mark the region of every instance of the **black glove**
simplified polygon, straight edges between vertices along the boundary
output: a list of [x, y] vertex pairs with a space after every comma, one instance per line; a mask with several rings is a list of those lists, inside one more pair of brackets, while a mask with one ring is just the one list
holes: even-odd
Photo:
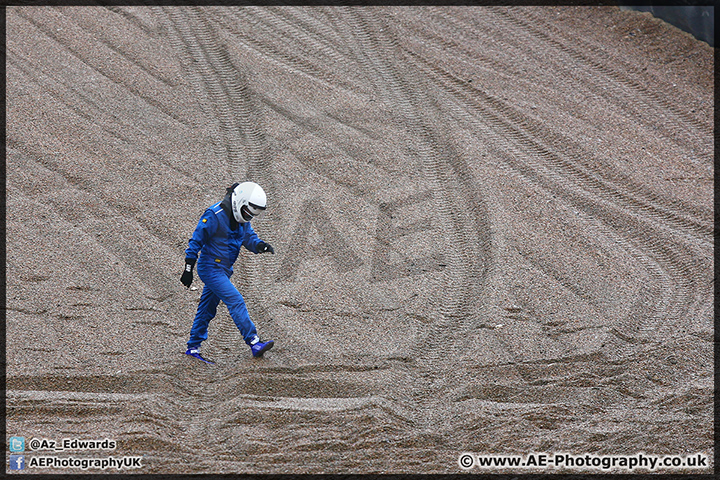
[[185, 267], [183, 273], [181, 277], [181, 283], [188, 288], [190, 287], [193, 281], [193, 268], [196, 262], [196, 259], [190, 258], [185, 258]]
[[269, 244], [265, 242], [260, 242], [258, 245], [257, 249], [258, 253], [262, 253], [269, 252], [274, 255], [274, 250], [272, 246]]

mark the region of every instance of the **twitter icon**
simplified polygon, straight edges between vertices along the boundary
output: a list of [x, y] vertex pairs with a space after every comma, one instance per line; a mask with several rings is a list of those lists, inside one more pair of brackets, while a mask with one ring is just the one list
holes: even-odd
[[9, 450], [12, 452], [23, 452], [25, 449], [25, 437], [20, 437], [14, 436], [9, 439]]

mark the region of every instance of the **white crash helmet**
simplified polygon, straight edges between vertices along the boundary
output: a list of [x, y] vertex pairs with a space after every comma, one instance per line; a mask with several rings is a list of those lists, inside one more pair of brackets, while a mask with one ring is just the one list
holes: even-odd
[[233, 190], [231, 198], [231, 204], [234, 217], [240, 223], [244, 223], [248, 222], [265, 211], [267, 203], [266, 195], [263, 189], [257, 184], [253, 182], [242, 182]]

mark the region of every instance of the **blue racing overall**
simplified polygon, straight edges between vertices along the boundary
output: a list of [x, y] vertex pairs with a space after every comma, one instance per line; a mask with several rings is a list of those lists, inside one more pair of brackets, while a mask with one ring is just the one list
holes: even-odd
[[217, 307], [221, 300], [225, 303], [233, 320], [247, 344], [258, 338], [256, 328], [250, 317], [243, 297], [230, 280], [233, 270], [233, 265], [239, 254], [241, 246], [254, 253], [258, 253], [257, 247], [262, 242], [249, 223], [238, 223], [232, 214], [230, 207], [230, 198], [228, 194], [224, 200], [208, 208], [201, 217], [185, 252], [187, 259], [197, 259], [197, 275], [205, 283], [187, 344], [189, 348], [199, 347], [202, 341], [206, 340], [209, 322], [216, 315]]

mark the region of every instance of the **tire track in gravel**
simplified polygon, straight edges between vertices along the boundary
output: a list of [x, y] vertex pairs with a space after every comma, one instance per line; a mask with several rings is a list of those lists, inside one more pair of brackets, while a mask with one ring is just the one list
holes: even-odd
[[[349, 48], [344, 39], [318, 19], [326, 11], [321, 7], [314, 7], [310, 10], [303, 8], [281, 7], [270, 7], [264, 8], [249, 7], [231, 11], [237, 22], [231, 23], [224, 15], [214, 15], [213, 20], [242, 41], [246, 46], [250, 47], [272, 61], [279, 62], [320, 82], [329, 87], [345, 89], [354, 92], [361, 91], [361, 84], [351, 83], [351, 77], [339, 78], [334, 74], [343, 68], [345, 59], [350, 56]], [[263, 37], [274, 39], [274, 42], [259, 42], [256, 38], [259, 30]]]
[[[97, 44], [105, 51], [110, 51], [124, 63], [128, 65], [132, 65], [142, 71], [143, 76], [147, 76], [169, 87], [173, 86], [172, 72], [165, 72], [162, 67], [168, 67], [163, 64], [159, 69], [156, 65], [148, 64], [138, 57], [138, 53], [133, 47], [149, 47], [152, 42], [144, 38], [139, 38], [140, 34], [155, 40], [153, 47], [157, 45], [157, 38], [151, 30], [140, 22], [134, 17], [118, 7], [105, 7], [96, 10], [90, 15], [91, 10], [74, 7], [54, 7], [57, 11], [76, 26], [92, 35]], [[97, 28], [104, 23], [116, 24], [108, 13], [120, 15], [125, 23], [125, 32], [133, 28], [132, 34], [135, 38], [135, 42], [131, 44], [115, 45], [122, 40], [113, 36], [113, 32], [107, 32]]]
[[[303, 74], [326, 87], [343, 90], [350, 96], [362, 92], [360, 83], [352, 84], [352, 76], [342, 75], [352, 48], [338, 32], [319, 20], [322, 15], [329, 23], [333, 17], [331, 11], [325, 11], [321, 6], [310, 9], [291, 7], [246, 8], [232, 10], [229, 17], [211, 9], [206, 14], [237, 41], [269, 61], [277, 63], [294, 72]], [[258, 96], [258, 103], [285, 118], [304, 131], [325, 139], [338, 131], [338, 124], [342, 124], [342, 120], [328, 115], [308, 117], [290, 110], [270, 98]], [[351, 183], [337, 175], [334, 170], [300, 152], [291, 149], [296, 159], [309, 170], [340, 185], [359, 197], [366, 196], [361, 185]], [[366, 162], [373, 157], [352, 142], [343, 140], [343, 135], [327, 140], [344, 154], [358, 162]], [[256, 40], [259, 35], [274, 42], [260, 42]], [[278, 147], [284, 150], [292, 147], [283, 145]], [[383, 168], [375, 163], [371, 166]], [[372, 133], [365, 131], [368, 136]]]
[[[168, 244], [168, 237], [155, 229], [149, 224], [138, 221], [135, 212], [129, 212], [117, 203], [114, 197], [104, 192], [102, 186], [88, 180], [83, 175], [79, 175], [70, 167], [64, 168], [64, 159], [46, 155], [36, 150], [37, 146], [28, 144], [24, 140], [10, 137], [7, 139], [8, 151], [8, 159], [11, 166], [21, 163], [29, 164], [34, 169], [40, 166], [61, 179], [60, 186], [64, 182], [78, 198], [95, 199], [90, 209], [67, 211], [60, 206], [49, 203], [42, 203], [49, 208], [55, 207], [54, 211], [70, 225], [74, 225], [81, 219], [88, 227], [80, 227], [85, 233], [90, 242], [96, 244], [109, 255], [122, 260], [123, 265], [130, 266], [134, 274], [151, 290], [157, 292], [157, 298], [148, 298], [159, 301], [172, 295], [175, 287], [163, 273], [155, 269], [136, 268], [137, 265], [154, 263], [142, 249], [136, 247], [137, 243], [133, 238], [146, 238], [148, 242], [158, 246], [158, 252], [163, 249], [159, 246]], [[110, 231], [110, 224], [119, 226], [126, 235], [126, 242], [118, 242], [118, 235], [106, 235], [102, 232]], [[81, 116], [92, 122], [92, 117]]]
[[178, 8], [174, 7], [165, 7], [163, 11], [172, 44], [178, 53], [184, 57], [187, 73], [198, 94], [199, 102], [209, 118], [216, 124], [217, 130], [216, 142], [220, 148], [219, 155], [232, 168], [231, 177], [242, 178], [257, 170], [262, 170], [265, 165], [266, 151], [266, 144], [248, 88], [247, 80], [241, 67], [234, 64], [225, 44], [220, 38], [216, 30], [199, 7]]
[[[445, 219], [445, 236], [453, 246], [446, 250], [447, 267], [441, 272], [443, 289], [450, 294], [445, 296], [440, 311], [442, 318], [434, 319], [411, 352], [418, 366], [425, 373], [413, 372], [426, 377], [420, 398], [413, 399], [421, 402], [433, 397], [437, 386], [448, 372], [439, 370], [437, 365], [444, 365], [451, 371], [465, 340], [464, 333], [474, 328], [480, 320], [477, 316], [476, 301], [480, 298], [491, 263], [488, 215], [482, 194], [474, 181], [467, 165], [450, 141], [433, 125], [438, 109], [431, 98], [421, 93], [424, 80], [418, 72], [396, 62], [399, 51], [397, 40], [389, 36], [384, 20], [374, 9], [358, 9], [342, 8], [338, 25], [358, 48], [353, 49], [358, 64], [365, 68], [381, 99], [391, 108], [399, 111], [413, 140], [420, 142], [415, 146], [425, 168], [424, 174], [433, 189], [436, 218]], [[430, 407], [419, 412], [432, 424], [442, 420], [433, 417], [441, 414]]]
[[[697, 279], [702, 278], [709, 266], [701, 263], [697, 266], [695, 244], [705, 249], [711, 246], [710, 234], [712, 227], [691, 214], [687, 216], [671, 210], [662, 201], [660, 206], [632, 197], [623, 183], [615, 186], [599, 178], [599, 174], [579, 162], [573, 162], [574, 154], [541, 141], [544, 131], [531, 120], [498, 100], [467, 84], [450, 73], [434, 66], [413, 52], [406, 50], [408, 60], [432, 76], [466, 108], [468, 112], [457, 115], [488, 124], [494, 133], [495, 145], [503, 145], [503, 160], [520, 174], [593, 217], [598, 218], [615, 231], [622, 232], [627, 251], [649, 251], [648, 255], [637, 259], [647, 268], [648, 272], [662, 287], [655, 295], [658, 311], [647, 313], [647, 306], [638, 306], [630, 316], [637, 315], [648, 323], [639, 329], [652, 331], [663, 318], [673, 318], [676, 324], [681, 321], [683, 308], [693, 304], [694, 288], [709, 289], [697, 284]], [[690, 239], [681, 240], [665, 231], [669, 228]], [[544, 173], [548, 164], [554, 166], [556, 171]], [[600, 193], [601, 201], [590, 194], [593, 190]], [[575, 179], [575, 185], [568, 185], [567, 179]], [[676, 306], [675, 311], [664, 311], [672, 305]], [[518, 155], [514, 154], [519, 147], [524, 151]]]
[[542, 158], [561, 175], [573, 178], [587, 191], [593, 191], [622, 207], [641, 215], [650, 215], [682, 233], [690, 235], [707, 243], [713, 231], [711, 213], [677, 201], [671, 202], [633, 182], [625, 176], [596, 167], [604, 163], [583, 147], [570, 139], [544, 128], [542, 124], [502, 101], [485, 93], [479, 88], [471, 86], [451, 73], [434, 66], [431, 62], [406, 48], [408, 58], [444, 84], [444, 88], [454, 96], [461, 105], [465, 105], [472, 111], [477, 111], [484, 115], [492, 116], [498, 121], [504, 123], [503, 130], [515, 140]]
[[[116, 74], [115, 70], [97, 64], [101, 61], [74, 45], [57, 29], [51, 28], [39, 12], [18, 8], [11, 28], [36, 29], [47, 45], [35, 44], [35, 48], [46, 48], [56, 42], [67, 56], [68, 62], [77, 62], [105, 77], [108, 83], [113, 82], [119, 90], [124, 90], [136, 101], [116, 110], [110, 109], [103, 105], [103, 99], [85, 85], [72, 82], [73, 75], [50, 75], [34, 66], [25, 49], [30, 47], [9, 47], [7, 63], [10, 70], [17, 69], [19, 75], [27, 80], [26, 85], [35, 85], [38, 90], [51, 97], [72, 112], [88, 126], [98, 129], [107, 135], [109, 144], [125, 146], [130, 145], [143, 156], [159, 163], [173, 175], [193, 183], [197, 181], [192, 172], [179, 168], [153, 149], [155, 141], [143, 131], [139, 125], [129, 123], [126, 119], [137, 113], [137, 109], [147, 105], [161, 118], [181, 127], [189, 127], [188, 121], [162, 104], [162, 98], [155, 99], [144, 94], [140, 87], [130, 85]], [[8, 144], [36, 159], [36, 163], [61, 177], [78, 191], [98, 199], [108, 210], [113, 212], [113, 218], [126, 218], [125, 227], [135, 223], [145, 233], [152, 237], [151, 241], [159, 245], [171, 243], [175, 240], [136, 211], [128, 212], [126, 206], [118, 203], [113, 193], [106, 190], [100, 179], [110, 182], [110, 177], [100, 174], [94, 177], [85, 169], [79, 169], [62, 158], [42, 154], [42, 149], [26, 143], [24, 138], [15, 138], [8, 136]], [[168, 298], [175, 289], [164, 274], [156, 269], [145, 269], [135, 272], [151, 290], [160, 289], [159, 298]], [[101, 236], [92, 240], [101, 243], [102, 248], [122, 259], [126, 265], [135, 265], [138, 257], [131, 247], [121, 251], [116, 240]], [[131, 64], [131, 60], [103, 41], [103, 46], [110, 52], [121, 56], [120, 63]], [[116, 171], [126, 169], [119, 154], [114, 162], [118, 167]], [[50, 12], [58, 11], [61, 16], [72, 22], [72, 17], [67, 17], [63, 9], [51, 8]], [[92, 155], [100, 155], [91, 144], [89, 150]], [[150, 75], [156, 80], [166, 83], [163, 79]], [[103, 225], [98, 217], [95, 224]], [[144, 142], [138, 142], [136, 138], [142, 138]], [[55, 15], [55, 22], [61, 17]]]
[[[709, 233], [713, 227], [701, 219], [711, 217], [705, 212], [679, 202], [668, 202], [617, 175], [610, 175], [587, 162], [578, 162], [577, 158], [595, 159], [576, 145], [546, 130], [501, 101], [480, 92], [480, 96], [499, 114], [507, 121], [504, 129], [512, 135], [512, 129], [525, 130], [535, 139], [549, 139], [550, 151], [562, 152], [563, 156], [554, 157], [546, 151], [535, 149], [539, 156], [549, 161], [542, 165], [558, 165], [563, 176], [568, 175], [578, 177], [580, 186], [598, 188], [601, 198], [610, 199], [615, 204], [613, 208], [627, 209], [650, 219], [647, 225], [638, 224], [633, 236], [641, 235], [644, 241], [630, 243], [625, 240], [621, 242], [626, 251], [635, 252], [645, 244], [653, 246], [655, 252], [665, 252], [659, 263], [646, 256], [643, 261], [656, 285], [665, 285], [661, 293], [657, 293], [656, 312], [649, 311], [644, 301], [638, 300], [627, 318], [627, 322], [632, 322], [632, 318], [646, 318], [645, 325], [657, 325], [663, 315], [669, 315], [677, 319], [683, 314], [679, 309], [669, 312], [665, 311], [668, 305], [687, 305], [701, 316], [706, 307], [697, 292], [708, 292], [708, 286], [702, 284], [703, 270], [711, 267], [703, 263], [697, 264], [697, 259], [706, 256], [700, 251], [711, 247]], [[445, 89], [454, 92], [460, 103], [475, 107], [478, 90], [439, 68], [435, 68], [437, 75], [445, 78]], [[669, 226], [683, 237], [679, 242], [687, 244], [679, 247], [680, 252], [664, 247], [664, 240], [658, 240], [663, 232], [655, 233], [655, 216], [660, 216], [664, 222], [663, 231]], [[673, 284], [666, 276], [667, 271], [683, 285], [680, 292], [673, 290]], [[592, 202], [586, 202], [585, 210], [591, 213], [594, 209]], [[616, 220], [611, 209], [604, 218]], [[515, 162], [514, 156], [510, 154], [507, 161]], [[515, 168], [525, 169], [525, 166], [516, 164]], [[461, 113], [458, 118], [469, 116]], [[516, 138], [523, 136], [515, 133]]]
[[[53, 97], [89, 124], [98, 127], [109, 136], [125, 144], [131, 145], [135, 148], [141, 148], [145, 156], [159, 162], [182, 178], [192, 182], [196, 181], [191, 172], [179, 168], [166, 160], [149, 147], [137, 143], [130, 134], [126, 133], [129, 128], [141, 133], [135, 127], [126, 125], [114, 114], [102, 109], [99, 104], [80, 89], [76, 89], [61, 76], [53, 77], [48, 76], [34, 69], [31, 64], [25, 61], [18, 55], [8, 56], [7, 65], [11, 68], [15, 68], [47, 94]], [[107, 121], [98, 121], [106, 116], [110, 116]]]
[[[634, 67], [602, 50], [583, 43], [582, 39], [574, 38], [570, 39], [559, 29], [533, 13], [532, 9], [524, 8], [521, 14], [517, 8], [510, 7], [506, 9], [496, 9], [495, 11], [536, 39], [552, 46], [571, 57], [575, 61], [586, 65], [606, 78], [615, 82], [601, 82], [612, 89], [604, 96], [621, 98], [626, 96], [622, 89], [613, 85], [619, 84], [636, 92], [636, 96], [628, 97], [631, 103], [629, 107], [645, 113], [638, 118], [655, 118], [655, 111], [670, 111], [674, 116], [671, 120], [673, 134], [665, 137], [672, 142], [685, 138], [684, 146], [693, 146], [698, 139], [712, 139], [713, 127], [698, 120], [681, 109], [667, 99], [672, 97], [667, 87], [663, 88], [662, 82], [656, 81], [651, 83], [661, 88], [657, 94], [633, 78], [642, 75]], [[700, 130], [701, 136], [689, 136], [689, 130]], [[703, 145], [708, 152], [712, 151], [712, 142], [709, 141]]]
[[[452, 93], [461, 104], [468, 105], [471, 111], [479, 109], [481, 103], [495, 112], [498, 118], [504, 118], [509, 133], [517, 140], [528, 146], [563, 174], [576, 178], [583, 187], [591, 187], [606, 198], [618, 200], [621, 207], [634, 211], [641, 215], [649, 214], [663, 220], [667, 226], [672, 226], [684, 234], [692, 235], [699, 240], [707, 242], [713, 231], [712, 212], [678, 201], [668, 201], [640, 185], [634, 184], [627, 177], [596, 167], [604, 163], [581, 145], [555, 132], [545, 129], [542, 124], [502, 101], [465, 82], [450, 72], [435, 66], [429, 61], [406, 47], [405, 51], [417, 62], [421, 63], [426, 71], [433, 71], [435, 77], [441, 79], [447, 91]], [[591, 162], [582, 160], [589, 157]]]
[[[281, 42], [277, 45], [266, 42], [259, 42], [236, 23], [232, 23], [224, 16], [211, 14], [220, 25], [247, 46], [270, 61], [279, 63], [292, 71], [298, 72], [325, 86], [346, 91], [349, 96], [363, 94], [362, 82], [353, 82], [353, 76], [342, 74], [348, 68], [347, 59], [351, 57], [352, 45], [336, 30], [326, 24], [335, 22], [333, 11], [315, 7], [310, 10], [302, 8], [284, 7], [246, 8], [232, 11], [232, 15], [243, 25], [251, 25], [255, 29], [260, 29], [272, 38]], [[303, 130], [326, 140], [354, 161], [369, 163], [373, 169], [382, 169], [385, 175], [388, 169], [373, 160], [373, 154], [345, 138], [339, 130], [346, 127], [361, 131], [366, 137], [381, 141], [380, 134], [346, 123], [343, 119], [326, 112], [324, 116], [306, 116], [292, 111], [270, 98], [264, 97], [258, 101], [265, 107], [275, 112]], [[359, 197], [368, 196], [362, 185], [362, 180], [353, 183], [335, 174], [334, 170], [298, 151], [292, 151], [296, 158], [309, 170], [340, 185]], [[319, 21], [322, 16], [327, 23]], [[283, 145], [283, 149], [290, 147]]]
[[[461, 102], [471, 104], [476, 103], [475, 96], [481, 96], [484, 102], [492, 104], [493, 108], [511, 121], [524, 129], [538, 142], [545, 142], [564, 156], [549, 160], [562, 172], [582, 179], [585, 184], [594, 187], [600, 192], [618, 197], [628, 207], [638, 211], [652, 211], [684, 229], [694, 230], [700, 237], [705, 238], [713, 232], [712, 212], [681, 201], [668, 201], [642, 185], [634, 182], [626, 176], [608, 169], [601, 169], [597, 166], [607, 163], [576, 141], [546, 127], [538, 121], [522, 113], [518, 109], [499, 99], [488, 95], [449, 72], [435, 66], [427, 59], [411, 51], [408, 44], [405, 49], [423, 62], [426, 69], [434, 69], [437, 75], [446, 80], [446, 89], [456, 92]], [[439, 10], [433, 17], [437, 22], [445, 22], [456, 29], [471, 28]], [[473, 37], [491, 33], [473, 26]], [[610, 58], [607, 64], [620, 63], [616, 59]], [[558, 48], [572, 49], [565, 43]], [[711, 138], [710, 132], [702, 132], [707, 138]], [[592, 62], [593, 68], [597, 64], [603, 66], [598, 61]], [[497, 38], [494, 42], [504, 43]], [[545, 37], [541, 35], [540, 40], [545, 41]], [[633, 84], [640, 84], [630, 78]], [[560, 43], [553, 40], [552, 45]], [[647, 90], [641, 87], [643, 92]]]
[[[627, 320], [632, 322], [634, 318], [645, 319], [647, 324], [640, 328], [651, 332], [663, 318], [673, 318], [676, 323], [681, 321], [684, 306], [691, 305], [696, 289], [704, 287], [697, 284], [697, 279], [703, 277], [709, 266], [702, 264], [696, 265], [694, 259], [698, 258], [694, 245], [698, 243], [697, 235], [691, 235], [685, 228], [679, 233], [692, 237], [688, 242], [668, 231], [668, 226], [659, 215], [648, 214], [642, 209], [636, 213], [627, 213], [626, 204], [617, 205], [614, 195], [601, 195], [606, 198], [599, 201], [597, 197], [589, 194], [588, 183], [583, 181], [583, 175], [574, 185], [567, 182], [567, 177], [554, 172], [544, 173], [546, 165], [558, 158], [558, 154], [553, 148], [546, 148], [536, 143], [518, 127], [521, 123], [506, 119], [495, 110], [486, 108], [495, 102], [489, 102], [482, 107], [473, 104], [474, 108], [480, 111], [484, 122], [492, 127], [496, 146], [501, 146], [502, 153], [499, 158], [524, 177], [592, 217], [600, 219], [613, 230], [623, 235], [622, 246], [629, 252], [649, 252], [636, 259], [646, 267], [650, 276], [655, 280], [652, 284], [661, 286], [660, 292], [655, 292], [655, 311], [648, 311], [648, 306], [641, 303], [632, 311]], [[709, 239], [701, 239], [701, 248], [710, 248]], [[675, 304], [675, 311], [665, 311]], [[531, 159], [542, 158], [542, 164]], [[508, 140], [518, 142], [512, 145]], [[524, 150], [517, 151], [518, 146]]]
[[[144, 88], [124, 79], [129, 77], [127, 70], [134, 72], [140, 70], [159, 85], [167, 86], [166, 80], [150, 73], [146, 69], [105, 45], [103, 46], [110, 54], [108, 58], [116, 57], [120, 59], [117, 63], [125, 67], [124, 75], [118, 73], [119, 69], [112, 64], [98, 65], [87, 54], [73, 43], [74, 39], [61, 28], [52, 28], [48, 26], [55, 22], [60, 23], [57, 15], [62, 15], [68, 22], [72, 22], [72, 18], [64, 16], [61, 8], [54, 7], [43, 9], [44, 15], [33, 15], [36, 11], [19, 8], [14, 10], [15, 14], [28, 22], [49, 38], [55, 41], [71, 54], [98, 72], [119, 83], [134, 95], [176, 121], [187, 126], [187, 121], [165, 106], [162, 102], [162, 98], [158, 98], [145, 94], [144, 90], [164, 92], [164, 88]], [[80, 30], [78, 26], [73, 24], [73, 31]], [[133, 77], [142, 78], [146, 75], [137, 75]]]

